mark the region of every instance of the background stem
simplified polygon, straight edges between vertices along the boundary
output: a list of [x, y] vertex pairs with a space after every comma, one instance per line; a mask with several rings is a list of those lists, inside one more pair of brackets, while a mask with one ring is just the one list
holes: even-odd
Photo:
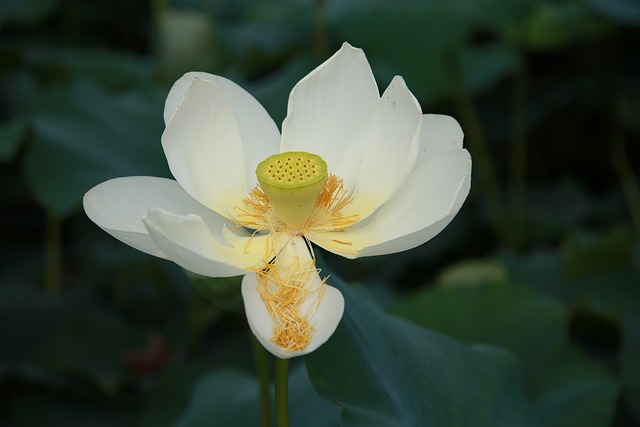
[[453, 100], [461, 119], [464, 131], [467, 136], [466, 140], [474, 162], [480, 189], [483, 193], [487, 206], [492, 226], [498, 239], [504, 245], [513, 248], [512, 239], [501, 200], [497, 176], [493, 164], [478, 114], [473, 104], [471, 97], [466, 89], [457, 56], [451, 56], [448, 62], [449, 70], [453, 85]]
[[314, 0], [313, 4], [314, 6], [314, 24], [313, 28], [314, 36], [314, 52], [318, 57], [323, 58], [327, 56], [328, 52], [328, 45], [325, 18], [325, 0]]
[[512, 115], [509, 166], [509, 196], [512, 225], [512, 241], [515, 248], [520, 248], [525, 240], [525, 198], [526, 176], [526, 151], [527, 143], [526, 139], [527, 127], [527, 109], [528, 83], [526, 57], [518, 51], [518, 65], [513, 76], [512, 99]]
[[640, 188], [632, 167], [629, 162], [624, 136], [620, 129], [615, 127], [613, 132], [612, 139], [611, 151], [613, 165], [621, 185], [629, 210], [632, 221], [637, 234], [640, 235]]
[[55, 214], [48, 211], [46, 215], [45, 238], [45, 290], [51, 296], [59, 295], [61, 290], [62, 258], [62, 224], [60, 218]]

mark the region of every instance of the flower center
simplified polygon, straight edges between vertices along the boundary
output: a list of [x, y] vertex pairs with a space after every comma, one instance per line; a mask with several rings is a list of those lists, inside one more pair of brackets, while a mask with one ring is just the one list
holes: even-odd
[[[303, 350], [309, 344], [314, 330], [309, 318], [314, 313], [322, 298], [326, 281], [319, 278], [314, 256], [310, 254], [304, 241], [309, 233], [339, 232], [359, 220], [358, 214], [344, 215], [344, 211], [354, 198], [344, 186], [341, 178], [328, 172], [327, 164], [320, 156], [305, 152], [286, 152], [271, 156], [257, 165], [256, 172], [259, 185], [252, 189], [247, 198], [243, 200], [244, 206], [235, 206], [237, 226], [272, 233], [274, 240], [269, 246], [263, 262], [253, 270], [257, 275], [258, 290], [274, 322], [274, 328], [272, 342], [281, 347], [293, 351]], [[340, 244], [347, 245], [352, 243], [333, 239]], [[315, 305], [309, 298], [315, 294]]]
[[279, 154], [272, 155], [257, 165], [256, 173], [260, 187], [267, 197], [275, 214], [285, 223], [291, 234], [302, 234], [305, 225], [313, 212], [316, 201], [328, 178], [328, 170], [326, 162], [318, 155], [305, 152], [287, 152]]

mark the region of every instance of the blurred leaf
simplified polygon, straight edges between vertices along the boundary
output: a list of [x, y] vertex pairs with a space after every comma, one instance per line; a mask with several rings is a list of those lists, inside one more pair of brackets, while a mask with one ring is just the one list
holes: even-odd
[[287, 112], [287, 106], [289, 94], [297, 82], [305, 76], [318, 65], [318, 61], [310, 55], [303, 54], [295, 57], [283, 65], [282, 67], [271, 74], [257, 81], [251, 82], [241, 85], [257, 99], [266, 109], [280, 128]]
[[345, 298], [345, 314], [338, 329], [328, 342], [305, 358], [309, 374], [314, 387], [325, 399], [338, 402], [342, 407], [341, 420], [342, 426], [451, 426], [473, 425], [477, 427], [520, 426], [534, 425], [528, 403], [525, 399], [518, 365], [509, 353], [493, 348], [470, 348], [446, 337], [385, 313], [367, 295], [344, 284], [332, 275], [331, 284], [339, 288]]
[[613, 417], [618, 388], [616, 382], [603, 366], [588, 359], [576, 350], [567, 346], [567, 324], [564, 308], [552, 299], [539, 295], [525, 287], [509, 284], [492, 284], [471, 288], [432, 288], [410, 297], [396, 306], [394, 312], [427, 327], [440, 331], [471, 344], [479, 343], [503, 346], [518, 356], [523, 362], [527, 387], [543, 426], [559, 427], [608, 427]]
[[255, 380], [245, 374], [233, 371], [221, 371], [210, 375], [199, 382], [192, 395], [189, 407], [176, 424], [176, 427], [186, 427], [209, 426], [214, 419], [216, 424], [223, 425], [248, 426], [258, 425], [259, 416], [258, 389]]
[[476, 286], [491, 283], [504, 283], [507, 278], [507, 273], [505, 268], [497, 262], [481, 260], [469, 260], [456, 263], [446, 268], [439, 273], [437, 281], [440, 286]]
[[14, 159], [21, 144], [23, 142], [27, 132], [27, 122], [24, 117], [16, 117], [8, 122], [0, 125], [0, 162], [9, 162]]
[[229, 311], [239, 311], [244, 307], [240, 289], [243, 276], [215, 278], [203, 276], [185, 270], [186, 277], [188, 278], [190, 284], [208, 300], [209, 304], [218, 309]]
[[489, 29], [495, 32], [505, 41], [514, 42], [521, 38], [524, 25], [532, 13], [536, 6], [542, 3], [535, 0], [477, 0], [472, 2], [468, 2], [469, 8], [468, 12], [469, 16], [481, 26]]
[[523, 284], [529, 286], [546, 295], [552, 296], [564, 302], [572, 302], [579, 298], [582, 292], [578, 287], [568, 286], [567, 280], [563, 273], [562, 262], [557, 252], [552, 250], [547, 250], [527, 255], [527, 256], [510, 253], [500, 253], [496, 258], [507, 268], [509, 278], [515, 283]]
[[406, 0], [394, 2], [379, 0], [373, 1], [326, 2], [326, 13], [328, 29], [339, 40], [345, 40], [357, 47], [364, 49], [376, 73], [379, 82], [389, 82], [394, 75], [402, 75], [412, 91], [421, 101], [426, 102], [426, 98], [440, 98], [450, 90], [451, 82], [444, 60], [464, 47], [469, 36], [470, 26], [460, 2], [426, 2]]
[[244, 317], [244, 305], [240, 290], [242, 276], [218, 278], [206, 277], [184, 270], [184, 272], [189, 282], [195, 289], [199, 297], [193, 299], [189, 313], [189, 329], [188, 331], [189, 341], [192, 346], [197, 346], [205, 335], [210, 329], [213, 324], [223, 318], [225, 312], [232, 312], [240, 314]]
[[48, 92], [32, 120], [35, 137], [25, 153], [25, 171], [27, 180], [37, 200], [48, 209], [61, 216], [65, 216], [75, 211], [80, 205], [84, 193], [98, 183], [119, 176], [140, 175], [169, 176], [160, 142], [163, 100], [157, 94], [132, 93], [116, 96], [105, 93], [93, 84], [81, 80], [68, 87], [57, 87]]
[[55, 381], [55, 378], [50, 376], [40, 364], [40, 350], [49, 337], [63, 320], [68, 307], [59, 300], [53, 300], [42, 294], [26, 287], [16, 287], [2, 286], [0, 290], [0, 378], [9, 374], [16, 374], [32, 380]]
[[613, 270], [617, 268], [630, 263], [634, 236], [631, 231], [624, 227], [611, 228], [607, 233], [595, 238], [585, 235], [571, 234], [562, 247], [562, 260], [565, 271], [569, 278], [577, 279], [599, 271]]
[[616, 116], [623, 124], [636, 130], [640, 130], [640, 89], [637, 85], [633, 85], [627, 88], [616, 96], [615, 102]]
[[49, 337], [48, 342], [42, 349], [42, 356], [45, 363], [50, 367], [93, 381], [105, 391], [112, 392], [128, 377], [127, 359], [134, 351], [142, 349], [145, 345], [145, 336], [141, 330], [133, 328], [122, 319], [109, 312], [94, 308], [77, 312], [67, 318]]
[[[623, 346], [620, 353], [619, 360], [622, 378], [626, 389], [625, 400], [630, 411], [639, 423], [640, 421], [640, 365], [637, 358], [640, 354], [640, 311], [638, 311], [640, 303], [636, 295], [635, 302], [636, 306], [633, 311], [628, 311], [623, 317], [623, 323], [624, 327]], [[636, 290], [636, 294], [640, 293]]]
[[[194, 427], [216, 425], [246, 427], [258, 425], [259, 415], [258, 385], [255, 379], [239, 372], [224, 370], [210, 375], [203, 379], [194, 390], [190, 405], [175, 427]], [[289, 396], [290, 422], [292, 426], [319, 427], [338, 427], [338, 407], [319, 398], [312, 389], [303, 366], [291, 370], [289, 377]]]
[[25, 116], [31, 113], [34, 107], [40, 99], [39, 87], [35, 77], [33, 74], [24, 70], [15, 69], [3, 75], [2, 80], [0, 80], [0, 100], [7, 110], [12, 114]]
[[[366, 40], [367, 46], [361, 45], [367, 53], [371, 48], [390, 54], [390, 58], [421, 61], [427, 52], [431, 54], [452, 52], [463, 46], [469, 34], [469, 26], [461, 12], [459, 2], [431, 2], [404, 0], [392, 3], [383, 0], [361, 1], [347, 2], [329, 2], [326, 6], [327, 23], [344, 39], [357, 46]], [[420, 55], [413, 50], [415, 46], [420, 46]]]
[[219, 59], [219, 48], [217, 44], [217, 32], [213, 22], [205, 13], [195, 10], [165, 9], [159, 19], [158, 29], [160, 38], [160, 43], [158, 55], [159, 59], [159, 72], [165, 81], [173, 82], [187, 72], [192, 71], [212, 71]]
[[153, 62], [148, 59], [138, 57], [120, 52], [94, 49], [90, 50], [70, 49], [72, 48], [29, 47], [24, 54], [29, 65], [44, 74], [49, 78], [53, 75], [60, 74], [72, 79], [85, 79], [90, 80], [104, 87], [115, 89], [131, 88], [143, 84], [149, 84], [152, 76]]
[[146, 402], [136, 425], [140, 427], [167, 427], [172, 426], [185, 410], [188, 404], [191, 390], [198, 381], [211, 371], [211, 367], [191, 360], [173, 365], [164, 370], [155, 380], [147, 395]]
[[394, 307], [393, 312], [426, 327], [436, 330], [461, 340], [469, 344], [487, 344], [505, 347], [521, 358], [527, 375], [530, 379], [539, 375], [544, 356], [565, 339], [567, 333], [566, 318], [563, 307], [552, 299], [538, 295], [526, 287], [502, 283], [494, 283], [473, 287], [433, 287], [406, 298]]
[[95, 396], [72, 396], [40, 390], [34, 391], [30, 390], [13, 397], [10, 414], [7, 427], [53, 426], [76, 427], [100, 427], [123, 426], [131, 425], [131, 414], [128, 410], [126, 401], [110, 402], [118, 406], [119, 411], [114, 411], [108, 406], [109, 402], [96, 402]]
[[534, 49], [559, 49], [574, 41], [587, 36], [596, 35], [604, 30], [604, 24], [594, 18], [582, 1], [566, 1], [561, 3], [547, 2], [541, 2], [535, 10], [526, 27], [525, 42], [528, 46]]
[[[624, 400], [628, 409], [638, 422], [640, 422], [640, 369], [638, 363], [638, 355], [640, 355], [640, 280], [640, 244], [636, 241], [633, 248], [631, 261], [630, 265], [615, 270], [593, 275], [586, 278], [580, 283], [585, 290], [584, 302], [594, 312], [616, 318], [622, 326], [620, 341], [622, 345], [617, 354], [618, 367], [624, 384]], [[608, 334], [607, 338], [611, 339]]]
[[513, 51], [501, 44], [496, 43], [488, 45], [472, 46], [466, 47], [462, 52], [460, 58], [460, 64], [463, 74], [463, 78], [466, 86], [472, 91], [478, 91], [496, 83], [510, 74], [515, 69], [517, 62], [517, 58]]
[[590, 360], [574, 347], [565, 345], [555, 349], [545, 366], [544, 373], [537, 379], [536, 383], [534, 406], [543, 426], [556, 427], [607, 427], [612, 425], [619, 388], [617, 383], [610, 373], [600, 364]]
[[561, 5], [548, 2], [542, 2], [532, 16], [527, 28], [526, 40], [528, 45], [536, 49], [552, 49], [564, 46], [569, 40], [573, 27], [567, 25], [567, 18], [564, 13], [566, 8], [566, 4]]
[[328, 402], [320, 397], [313, 388], [308, 374], [303, 363], [290, 371], [289, 378], [289, 394], [290, 422], [291, 426], [320, 427], [337, 427], [341, 425], [339, 421], [340, 417], [340, 407], [333, 402]]
[[[564, 259], [558, 254], [551, 251], [533, 256], [516, 258], [509, 256], [500, 257], [508, 267], [511, 275], [519, 281], [551, 295], [556, 295], [583, 310], [589, 310], [592, 319], [597, 321], [584, 324], [584, 316], [575, 317], [579, 312], [574, 311], [574, 321], [572, 325], [572, 337], [604, 357], [617, 359], [619, 371], [624, 385], [623, 396], [628, 411], [640, 422], [640, 375], [637, 362], [640, 351], [640, 321], [637, 316], [640, 311], [640, 247], [636, 241], [629, 256], [625, 234], [618, 229], [614, 229], [600, 238], [592, 237], [585, 242], [578, 242], [573, 244], [578, 250], [571, 258], [578, 269], [579, 277], [573, 279], [566, 277]], [[622, 326], [621, 333], [622, 348], [617, 348], [620, 337], [612, 336], [611, 325], [603, 324], [602, 319], [617, 319]], [[616, 256], [629, 264], [615, 267], [611, 263]], [[584, 252], [585, 258], [580, 268], [577, 257], [580, 251]], [[620, 239], [621, 246], [617, 248], [615, 242]], [[604, 256], [605, 261], [597, 259]]]
[[0, 4], [0, 25], [9, 22], [25, 25], [31, 25], [40, 22], [53, 12], [58, 3], [58, 0], [4, 0]]
[[558, 237], [564, 234], [568, 230], [585, 221], [593, 211], [594, 206], [602, 203], [593, 199], [586, 191], [583, 184], [572, 180], [563, 180], [551, 188], [539, 186], [528, 189], [526, 213], [528, 239], [535, 245], [543, 244], [557, 241]]
[[313, 15], [313, 8], [311, 2], [292, 0], [279, 0], [275, 1], [251, 2], [244, 12], [242, 19], [230, 24], [223, 21], [219, 21], [223, 29], [222, 33], [228, 53], [233, 59], [234, 64], [242, 63], [248, 73], [259, 73], [261, 69], [281, 63], [282, 59], [290, 55], [297, 47], [306, 46], [311, 42]]
[[603, 14], [621, 24], [632, 25], [640, 22], [640, 0], [587, 0], [587, 3], [595, 10]]

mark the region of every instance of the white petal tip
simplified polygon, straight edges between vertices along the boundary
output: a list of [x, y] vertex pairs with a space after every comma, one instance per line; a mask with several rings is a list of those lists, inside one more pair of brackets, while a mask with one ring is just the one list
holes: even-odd
[[362, 57], [362, 58], [366, 58], [366, 56], [363, 50], [363, 49], [356, 47], [352, 46], [351, 44], [347, 42], [343, 42], [341, 48], [337, 51], [335, 55], [338, 56], [350, 54]]

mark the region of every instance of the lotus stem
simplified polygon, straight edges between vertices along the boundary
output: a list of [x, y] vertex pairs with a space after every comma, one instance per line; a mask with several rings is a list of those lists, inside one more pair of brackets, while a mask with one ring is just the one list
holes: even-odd
[[275, 358], [275, 403], [276, 427], [289, 427], [288, 398], [288, 366], [289, 362], [288, 359]]

